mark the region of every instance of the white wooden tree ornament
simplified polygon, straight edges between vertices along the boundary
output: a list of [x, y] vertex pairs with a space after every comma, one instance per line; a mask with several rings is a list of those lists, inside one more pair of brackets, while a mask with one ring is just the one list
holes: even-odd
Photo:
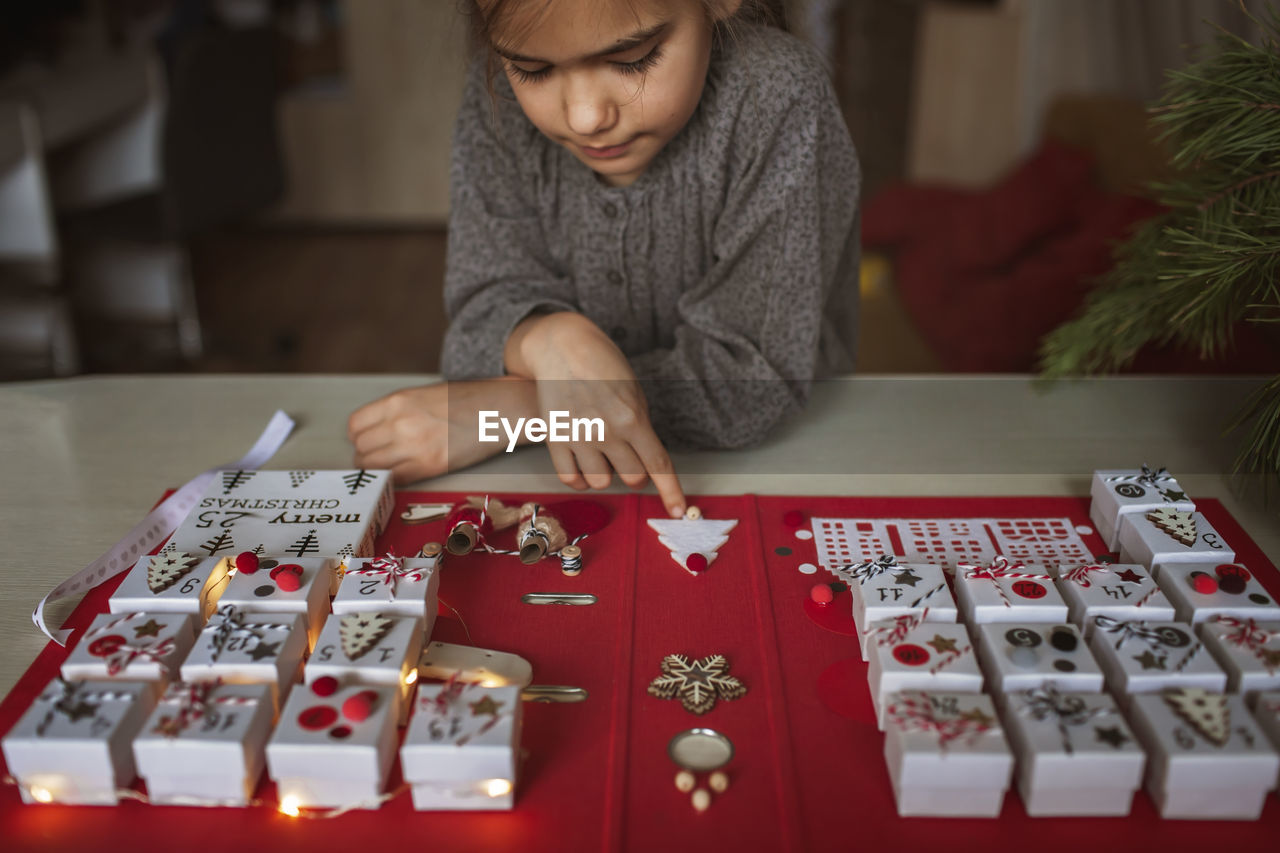
[[728, 541], [728, 534], [738, 523], [736, 519], [720, 520], [702, 519], [691, 514], [681, 519], [648, 519], [649, 526], [657, 532], [660, 543], [670, 550], [672, 558], [684, 569], [695, 576], [706, 570], [716, 557], [719, 548]]

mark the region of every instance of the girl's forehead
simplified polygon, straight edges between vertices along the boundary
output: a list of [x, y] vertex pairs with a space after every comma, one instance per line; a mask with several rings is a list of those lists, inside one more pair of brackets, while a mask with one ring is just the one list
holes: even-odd
[[497, 13], [498, 17], [489, 21], [494, 48], [505, 54], [532, 57], [549, 61], [562, 61], [596, 55], [611, 48], [617, 43], [670, 21], [687, 4], [679, 0], [482, 0], [481, 5], [486, 14]]

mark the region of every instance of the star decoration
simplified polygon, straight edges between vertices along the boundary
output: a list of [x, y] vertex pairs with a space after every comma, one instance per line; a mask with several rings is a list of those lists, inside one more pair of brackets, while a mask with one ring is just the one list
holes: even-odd
[[1097, 740], [1107, 744], [1116, 749], [1119, 749], [1131, 739], [1117, 726], [1105, 727], [1096, 726], [1094, 727]]
[[468, 703], [473, 716], [489, 715], [496, 718], [499, 712], [500, 706], [506, 703], [502, 702], [495, 702], [491, 696], [486, 695], [481, 699], [475, 702]]
[[931, 646], [940, 654], [947, 653], [959, 653], [956, 644], [956, 640], [944, 637], [939, 634], [935, 634], [934, 638], [925, 643]]
[[654, 679], [648, 687], [649, 694], [662, 699], [671, 699], [678, 695], [686, 710], [700, 715], [710, 710], [718, 699], [731, 700], [744, 695], [747, 689], [737, 678], [728, 674], [729, 663], [723, 655], [712, 655], [693, 662], [683, 655], [673, 654], [665, 657], [661, 664], [663, 674]]
[[72, 723], [78, 722], [82, 719], [93, 717], [97, 711], [97, 706], [85, 701], [78, 701], [73, 704], [62, 703], [57, 706], [57, 710], [64, 714]]
[[912, 570], [908, 568], [904, 571], [894, 576], [894, 584], [899, 585], [907, 585], [914, 588], [921, 579], [918, 575], [914, 574]]
[[1126, 569], [1115, 574], [1120, 581], [1135, 584], [1141, 584], [1143, 581], [1142, 577], [1132, 569]]
[[1175, 502], [1186, 501], [1187, 499], [1185, 492], [1173, 489], [1160, 489], [1159, 491], [1161, 495], [1166, 501]]
[[247, 651], [248, 656], [254, 661], [258, 661], [278, 655], [280, 646], [282, 641], [278, 641], [274, 643], [267, 643], [260, 640], [252, 648]]
[[994, 725], [995, 721], [993, 718], [987, 715], [979, 708], [974, 708], [959, 715], [959, 719], [970, 721], [982, 726], [989, 726]]
[[177, 717], [163, 716], [153, 730], [154, 733], [160, 734], [171, 738], [178, 737], [182, 732], [185, 727], [182, 725]]
[[1153, 669], [1166, 670], [1166, 662], [1164, 657], [1157, 656], [1150, 650], [1146, 650], [1141, 655], [1133, 656], [1133, 659], [1137, 661], [1141, 664], [1144, 671]]
[[1273, 670], [1280, 667], [1280, 650], [1263, 649], [1258, 654], [1258, 656], [1268, 668]]
[[158, 637], [160, 632], [166, 625], [158, 622], [153, 618], [145, 623], [134, 628], [135, 638], [148, 637]]

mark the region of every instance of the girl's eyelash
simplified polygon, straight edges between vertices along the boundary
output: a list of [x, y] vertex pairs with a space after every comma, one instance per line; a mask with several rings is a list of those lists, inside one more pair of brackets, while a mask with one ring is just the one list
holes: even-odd
[[[661, 45], [657, 45], [648, 54], [632, 62], [610, 62], [618, 72], [629, 75], [636, 74], [641, 74], [652, 68], [662, 57], [662, 50]], [[550, 65], [534, 71], [524, 69], [513, 63], [509, 62], [508, 67], [519, 82], [523, 84], [536, 82], [543, 79], [549, 75], [552, 69]]]

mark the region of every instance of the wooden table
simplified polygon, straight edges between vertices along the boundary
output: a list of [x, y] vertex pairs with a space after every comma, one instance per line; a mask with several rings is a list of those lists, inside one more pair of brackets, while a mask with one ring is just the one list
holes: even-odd
[[[1274, 563], [1280, 563], [1280, 508], [1263, 506], [1258, 488], [1248, 497], [1234, 494], [1227, 477], [1236, 441], [1222, 437], [1223, 426], [1259, 380], [1211, 378], [1114, 378], [1062, 384], [1044, 394], [1024, 376], [868, 376], [819, 384], [808, 409], [762, 445], [749, 451], [676, 455], [675, 460], [688, 494], [935, 495], [1086, 495], [1093, 469], [1167, 465], [1193, 497], [1218, 497]], [[267, 465], [272, 468], [340, 468], [352, 464], [345, 417], [357, 406], [396, 388], [432, 380], [421, 376], [125, 376], [0, 385], [0, 530], [5, 544], [0, 601], [0, 693], [7, 692], [46, 641], [29, 619], [33, 605], [58, 582], [94, 560], [142, 518], [161, 494], [207, 468], [237, 459], [247, 450], [275, 409], [282, 408], [299, 421], [294, 436]], [[561, 489], [545, 453], [531, 448], [414, 488], [475, 491], [555, 491]], [[50, 609], [55, 624], [71, 610], [65, 602]]]

